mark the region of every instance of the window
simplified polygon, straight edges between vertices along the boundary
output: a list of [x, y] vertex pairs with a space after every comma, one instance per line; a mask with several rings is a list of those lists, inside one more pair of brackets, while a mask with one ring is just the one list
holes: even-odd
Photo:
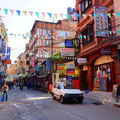
[[43, 33], [45, 36], [46, 34], [46, 30], [44, 28]]
[[92, 0], [82, 0], [81, 5], [81, 13], [83, 13], [92, 6]]
[[46, 58], [46, 57], [50, 57], [50, 52], [44, 51], [43, 53], [43, 57]]
[[37, 29], [37, 35], [41, 35], [41, 30], [39, 29]]
[[41, 40], [39, 39], [37, 39], [37, 46], [41, 46]]
[[43, 42], [44, 46], [50, 46], [51, 43], [50, 40], [44, 40]]
[[58, 43], [58, 47], [65, 47], [65, 43], [60, 41]]
[[82, 36], [83, 40], [82, 38], [83, 47], [84, 46], [93, 41], [94, 41], [94, 37], [93, 28], [94, 24], [88, 24], [86, 29], [82, 32]]

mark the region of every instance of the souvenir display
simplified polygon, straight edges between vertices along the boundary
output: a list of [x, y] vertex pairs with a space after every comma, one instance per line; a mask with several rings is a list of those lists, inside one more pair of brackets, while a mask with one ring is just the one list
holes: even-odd
[[110, 71], [111, 73], [110, 66], [111, 65], [103, 65], [96, 67], [96, 74], [94, 82], [94, 90], [99, 91], [107, 91], [107, 87], [109, 84], [110, 81], [111, 83], [111, 75]]

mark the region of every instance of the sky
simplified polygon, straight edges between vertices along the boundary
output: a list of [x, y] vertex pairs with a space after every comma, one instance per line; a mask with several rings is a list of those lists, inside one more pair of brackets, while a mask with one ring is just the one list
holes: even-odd
[[[11, 48], [11, 59], [13, 64], [14, 62], [17, 58], [20, 53], [24, 52], [25, 48], [25, 44], [29, 42], [29, 39], [23, 39], [23, 37], [21, 36], [12, 36], [9, 34], [24, 34], [31, 31], [31, 29], [36, 19], [37, 20], [43, 20], [42, 12], [47, 13], [67, 13], [67, 8], [70, 7], [74, 8], [75, 6], [75, 1], [77, 0], [0, 0], [0, 6], [1, 10], [0, 12], [0, 16], [2, 16], [3, 21], [5, 25], [8, 30], [8, 32], [7, 30], [9, 42], [8, 44]], [[28, 12], [26, 17], [22, 11], [20, 16], [19, 17], [16, 11], [16, 10], [25, 11], [40, 12], [39, 19], [34, 13], [32, 17]], [[13, 15], [11, 14], [9, 10], [7, 15], [5, 14], [4, 9], [9, 9], [15, 10]], [[46, 14], [45, 21], [51, 21], [51, 19]], [[61, 19], [60, 15], [59, 18], [60, 19]]]

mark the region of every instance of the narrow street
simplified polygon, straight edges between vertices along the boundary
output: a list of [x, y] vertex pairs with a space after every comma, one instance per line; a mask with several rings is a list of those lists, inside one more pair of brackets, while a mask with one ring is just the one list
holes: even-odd
[[[110, 104], [106, 104], [104, 105], [97, 101], [85, 98], [83, 104], [73, 103], [62, 104], [57, 100], [53, 101], [50, 94], [45, 93], [40, 91], [31, 90], [27, 90], [25, 87], [23, 91], [18, 90], [20, 89], [19, 88], [15, 88], [9, 91], [9, 101], [7, 102], [0, 102], [0, 120], [8, 120], [6, 119], [13, 120], [108, 120], [106, 119], [113, 120], [119, 120], [120, 116], [120, 108], [114, 107], [114, 106]], [[94, 103], [98, 103], [99, 104], [94, 104]]]

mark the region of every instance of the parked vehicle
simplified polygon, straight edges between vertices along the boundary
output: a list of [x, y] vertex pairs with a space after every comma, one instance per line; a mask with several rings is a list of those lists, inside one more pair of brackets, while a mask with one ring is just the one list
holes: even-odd
[[80, 103], [82, 103], [83, 99], [84, 99], [83, 92], [78, 89], [73, 83], [67, 82], [60, 82], [56, 83], [52, 90], [52, 97], [54, 101], [56, 98], [60, 99], [60, 101], [62, 104], [66, 102], [64, 101], [71, 100], [75, 100], [75, 99]]

